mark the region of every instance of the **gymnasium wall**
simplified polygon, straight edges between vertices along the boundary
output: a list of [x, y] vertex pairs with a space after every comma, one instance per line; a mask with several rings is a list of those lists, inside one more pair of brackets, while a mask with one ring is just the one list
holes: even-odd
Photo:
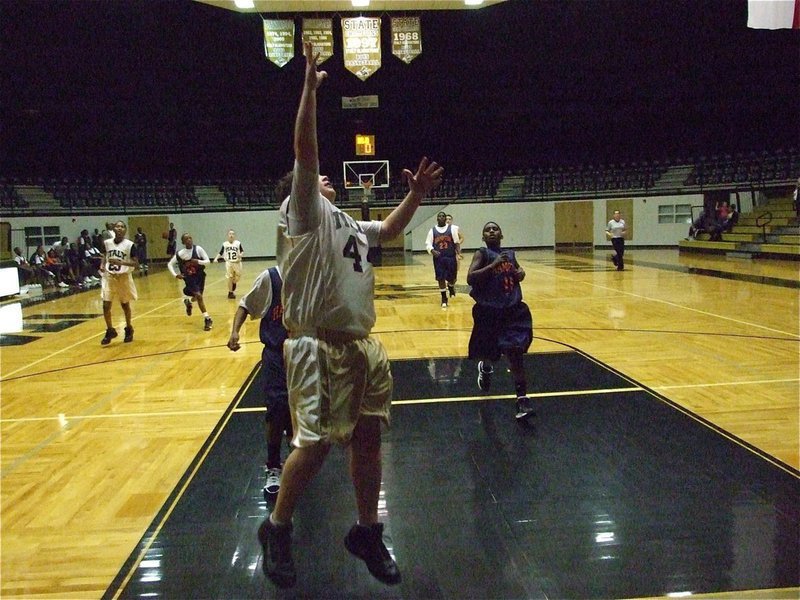
[[[514, 247], [553, 247], [555, 242], [555, 219], [554, 202], [509, 203], [497, 203], [487, 204], [424, 204], [419, 208], [406, 233], [404, 243], [405, 250], [424, 251], [427, 232], [436, 222], [435, 214], [441, 209], [453, 215], [455, 223], [461, 227], [466, 238], [464, 249], [474, 249], [481, 246], [481, 229], [488, 220], [496, 221], [503, 229], [505, 246]], [[246, 257], [274, 257], [277, 237], [278, 213], [273, 210], [239, 212], [189, 213], [166, 215], [169, 221], [174, 223], [179, 236], [186, 231], [192, 234], [195, 243], [205, 248], [212, 257], [217, 253], [229, 229], [234, 229], [244, 248]], [[659, 206], [681, 204], [702, 205], [702, 195], [631, 198], [632, 214], [622, 217], [636, 226], [634, 238], [628, 241], [628, 247], [645, 246], [675, 246], [687, 235], [688, 223], [659, 224]], [[125, 220], [135, 217], [111, 213], [106, 215], [39, 217], [26, 217], [3, 219], [12, 225], [12, 246], [24, 244], [24, 235], [20, 244], [20, 230], [27, 226], [59, 226], [62, 234], [74, 240], [82, 229], [103, 228], [106, 221]], [[605, 199], [594, 202], [593, 246], [608, 246], [604, 231], [607, 221]], [[165, 257], [166, 241], [151, 235], [149, 239], [149, 253], [151, 260]], [[133, 237], [134, 231], [129, 231], [129, 238]]]

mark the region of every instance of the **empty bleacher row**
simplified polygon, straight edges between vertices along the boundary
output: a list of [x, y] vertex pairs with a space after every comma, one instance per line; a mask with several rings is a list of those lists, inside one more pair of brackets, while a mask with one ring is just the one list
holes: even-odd
[[233, 180], [220, 183], [218, 187], [224, 195], [227, 204], [233, 207], [245, 207], [256, 206], [261, 207], [270, 206], [274, 206], [276, 201], [274, 197], [276, 181], [259, 182], [255, 182], [251, 180]]
[[28, 202], [21, 198], [17, 190], [12, 186], [8, 184], [0, 184], [0, 208], [13, 210], [16, 209], [24, 209], [28, 207]]
[[596, 192], [600, 191], [650, 189], [670, 165], [656, 161], [645, 163], [626, 163], [606, 165], [593, 165], [530, 169], [525, 174], [524, 194], [529, 195], [539, 195], [557, 193], [582, 192]]
[[[459, 172], [449, 168], [441, 186], [434, 191], [433, 198], [442, 201], [473, 201], [478, 202], [586, 197], [612, 197], [619, 194], [649, 195], [702, 192], [707, 189], [729, 189], [758, 188], [794, 182], [800, 174], [800, 151], [792, 149], [769, 152], [703, 157], [693, 160], [646, 161], [611, 164], [535, 167], [514, 171], [492, 170], [477, 172]], [[22, 180], [0, 177], [0, 199], [5, 213], [12, 214], [82, 212], [94, 212], [112, 208], [130, 212], [193, 211], [234, 209], [245, 210], [277, 206], [275, 195], [276, 179], [173, 180], [87, 179], [74, 178]], [[396, 204], [409, 189], [398, 171], [391, 176], [389, 187], [372, 189], [372, 202], [377, 205]], [[342, 181], [333, 180], [341, 206], [356, 206], [362, 201], [362, 190], [346, 190]]]
[[52, 194], [62, 208], [96, 208], [195, 206], [199, 204], [192, 185], [187, 183], [143, 182], [116, 181], [111, 180], [107, 182], [79, 181], [47, 181], [42, 186], [45, 192]]
[[709, 186], [731, 184], [759, 183], [780, 180], [787, 180], [797, 178], [800, 174], [800, 151], [790, 147], [790, 150], [779, 149], [772, 153], [764, 151], [760, 153], [752, 152], [746, 154], [701, 156], [695, 162], [695, 167], [686, 181], [687, 185]]
[[[506, 175], [500, 171], [492, 171], [476, 173], [460, 173], [448, 171], [441, 185], [431, 193], [431, 198], [436, 199], [444, 199], [456, 200], [467, 198], [474, 198], [489, 199], [494, 198], [499, 184]], [[377, 189], [373, 190], [374, 199], [379, 202], [383, 201], [390, 203], [399, 201], [407, 194], [408, 187], [400, 174], [392, 175], [389, 187], [385, 189]]]

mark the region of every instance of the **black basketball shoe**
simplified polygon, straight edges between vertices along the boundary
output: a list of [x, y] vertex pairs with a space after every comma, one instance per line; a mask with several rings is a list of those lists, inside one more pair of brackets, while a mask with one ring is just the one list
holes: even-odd
[[345, 546], [350, 553], [364, 560], [370, 573], [376, 578], [385, 584], [394, 585], [400, 582], [401, 575], [396, 563], [389, 553], [383, 541], [383, 523], [376, 523], [369, 526], [355, 524], [350, 530], [344, 540]]
[[118, 337], [117, 331], [113, 328], [108, 328], [105, 335], [101, 341], [101, 345], [108, 345], [112, 339]]
[[296, 572], [291, 550], [292, 524], [278, 526], [271, 523], [269, 516], [258, 528], [258, 539], [261, 544], [263, 553], [262, 570], [269, 579], [279, 587], [286, 588], [293, 586], [296, 582]]

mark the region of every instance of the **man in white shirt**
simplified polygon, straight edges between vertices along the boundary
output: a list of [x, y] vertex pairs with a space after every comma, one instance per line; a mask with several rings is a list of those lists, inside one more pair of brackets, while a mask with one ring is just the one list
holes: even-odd
[[621, 214], [619, 210], [615, 210], [612, 219], [608, 222], [606, 230], [606, 236], [610, 239], [616, 254], [612, 256], [612, 261], [616, 266], [618, 271], [624, 270], [624, 262], [625, 240], [626, 228], [625, 221], [621, 218]]

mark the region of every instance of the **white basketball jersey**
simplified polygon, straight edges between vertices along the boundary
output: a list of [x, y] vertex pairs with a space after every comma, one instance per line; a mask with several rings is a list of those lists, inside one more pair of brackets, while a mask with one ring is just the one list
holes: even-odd
[[[325, 328], [365, 336], [369, 334], [376, 320], [374, 305], [374, 275], [371, 264], [366, 260], [369, 246], [378, 244], [381, 226], [381, 221], [356, 221], [317, 193], [318, 199], [309, 200], [318, 203], [320, 223], [318, 227], [298, 236], [288, 235], [285, 224], [278, 232], [278, 260], [283, 278], [284, 325], [293, 333], [313, 333], [316, 328]], [[285, 223], [289, 202], [288, 198], [281, 207], [281, 221]]]
[[241, 253], [242, 255], [241, 243], [238, 239], [233, 242], [229, 242], [226, 240], [222, 245], [221, 253], [226, 263], [235, 262], [241, 262]]
[[132, 249], [134, 245], [132, 241], [128, 239], [124, 239], [117, 245], [113, 238], [104, 240], [105, 250], [106, 248], [104, 263], [104, 267], [108, 273], [115, 274], [119, 274], [133, 271], [134, 267], [109, 264], [108, 261], [109, 258], [116, 258], [125, 261], [132, 261]]

